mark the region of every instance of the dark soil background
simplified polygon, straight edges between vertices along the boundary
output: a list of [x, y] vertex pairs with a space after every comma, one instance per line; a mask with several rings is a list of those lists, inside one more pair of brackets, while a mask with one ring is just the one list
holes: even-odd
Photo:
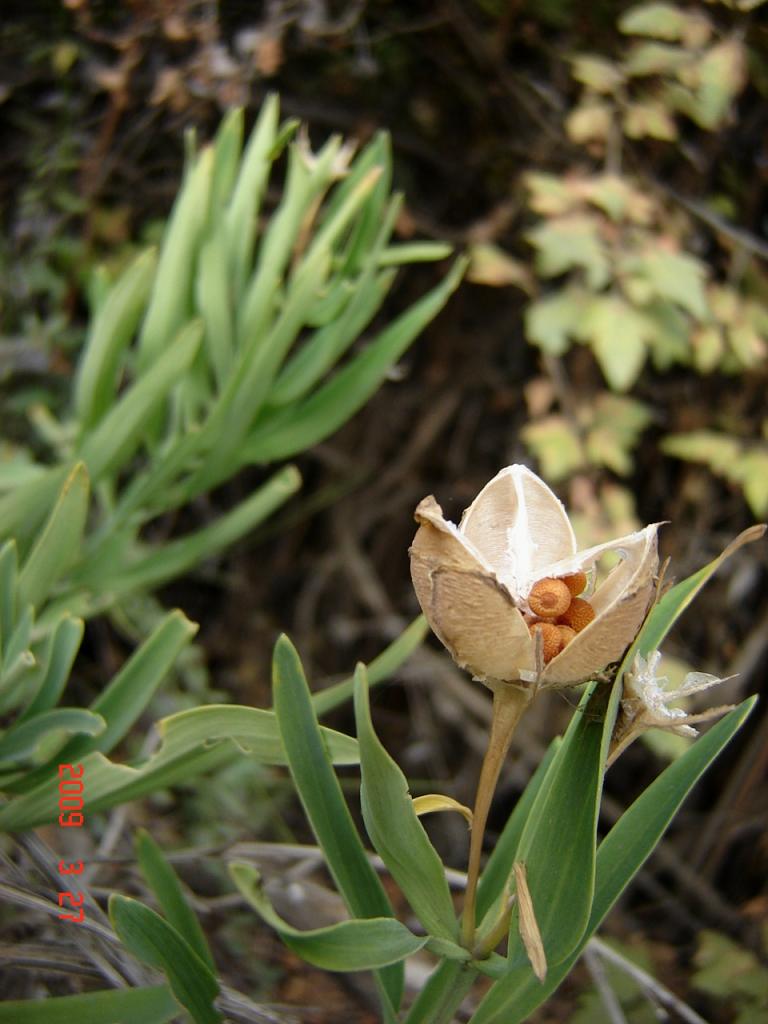
[[[566, 56], [584, 48], [611, 54], [622, 4], [485, 0], [210, 2], [206, 0], [132, 0], [125, 2], [4, 2], [0, 35], [0, 202], [2, 208], [0, 401], [5, 436], [27, 438], [25, 407], [37, 393], [55, 402], [65, 396], [84, 325], [86, 272], [101, 259], [116, 259], [166, 215], [180, 180], [185, 128], [209, 139], [227, 107], [244, 103], [251, 121], [267, 91], [279, 91], [284, 113], [308, 121], [314, 143], [337, 131], [364, 142], [379, 127], [392, 132], [396, 184], [407, 196], [400, 236], [494, 242], [524, 261], [531, 257], [521, 233], [529, 223], [519, 178], [526, 169], [560, 171], [583, 160], [563, 132], [563, 118], [575, 96]], [[416, 503], [432, 492], [454, 520], [499, 467], [531, 459], [518, 434], [528, 417], [524, 388], [542, 369], [538, 352], [523, 339], [523, 292], [465, 283], [373, 400], [338, 435], [299, 458], [305, 489], [281, 517], [218, 563], [166, 589], [160, 597], [202, 624], [199, 639], [212, 688], [239, 702], [268, 706], [271, 646], [281, 630], [292, 636], [316, 688], [375, 656], [418, 612], [406, 563]], [[768, 1019], [742, 1016], [737, 990], [719, 999], [693, 987], [694, 959], [705, 929], [729, 937], [765, 963], [768, 719], [762, 706], [686, 804], [670, 833], [604, 931], [636, 949], [656, 976], [712, 1023]], [[312, 1023], [373, 1020], [368, 990], [303, 966], [221, 891], [213, 849], [252, 839], [311, 842], [299, 808], [276, 772], [254, 785], [236, 773], [223, 782], [236, 796], [230, 807], [215, 781], [127, 809], [124, 836], [97, 881], [106, 890], [135, 888], [128, 825], [146, 822], [168, 850], [198, 849], [178, 864], [195, 892], [226, 983]], [[634, 393], [657, 410], [629, 480], [641, 522], [666, 520], [661, 547], [678, 579], [699, 568], [753, 520], [741, 494], [700, 469], [659, 455], [660, 434], [709, 424], [711, 410], [758, 433], [765, 411], [766, 369], [736, 378], [702, 377], [679, 368], [662, 375], [647, 371]], [[456, 670], [432, 640], [392, 681], [376, 691], [374, 712], [381, 735], [419, 792], [442, 791], [471, 804], [488, 718], [486, 694]], [[722, 701], [764, 690], [768, 660], [768, 550], [763, 542], [737, 554], [678, 627], [668, 649], [699, 670], [738, 675]], [[707, 140], [696, 167], [671, 146], [645, 149], [656, 177], [696, 196], [727, 181], [742, 226], [761, 238], [768, 204], [768, 116], [763, 95], [751, 85], [728, 129]], [[545, 745], [567, 720], [571, 708], [561, 696], [542, 700], [499, 791], [489, 830], [491, 843]], [[663, 767], [654, 753], [637, 743], [608, 776], [604, 828]], [[587, 971], [580, 967], [536, 1021], [602, 1021]], [[3, 999], [75, 992], [88, 983], [27, 970], [4, 974]], [[429, 828], [442, 854], [456, 870], [465, 868], [464, 825], [441, 815]], [[434, 283], [443, 269], [426, 264], [401, 272], [388, 312], [402, 308]], [[122, 657], [120, 642], [108, 625], [94, 623], [88, 635], [95, 677]], [[572, 479], [560, 497], [595, 512], [607, 473], [596, 470]], [[591, 389], [601, 380], [589, 353], [581, 348], [563, 359], [565, 387]], [[747, 26], [756, 63], [766, 58], [768, 20], [757, 11]], [[209, 498], [214, 507], [227, 507], [253, 486], [246, 474]], [[21, 932], [12, 924], [4, 942], [35, 938], [32, 918]], [[332, 725], [352, 731], [349, 710], [336, 713]], [[641, 999], [627, 1020], [646, 1021], [647, 1005]], [[204, 520], [202, 504], [187, 514]]]

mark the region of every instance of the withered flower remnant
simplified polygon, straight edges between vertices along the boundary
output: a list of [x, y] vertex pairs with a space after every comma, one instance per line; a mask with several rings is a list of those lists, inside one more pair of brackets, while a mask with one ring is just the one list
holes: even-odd
[[722, 715], [733, 709], [734, 705], [720, 705], [695, 713], [673, 706], [675, 702], [722, 683], [728, 679], [701, 672], [688, 672], [679, 688], [669, 690], [667, 677], [657, 675], [662, 652], [655, 650], [646, 658], [637, 653], [631, 666], [624, 674], [621, 710], [616, 722], [607, 764], [611, 765], [622, 752], [642, 733], [654, 728], [693, 738], [698, 734], [694, 725]]
[[[434, 497], [425, 498], [414, 512], [419, 527], [410, 550], [412, 578], [418, 599], [430, 626], [457, 663], [481, 680], [531, 683], [544, 687], [572, 685], [585, 680], [620, 658], [637, 633], [651, 601], [658, 564], [656, 525], [578, 552], [574, 533], [562, 503], [539, 477], [522, 464], [505, 468], [485, 486], [465, 512], [458, 527], [445, 520]], [[583, 597], [589, 576], [603, 553], [616, 550], [624, 557], [589, 597]]]

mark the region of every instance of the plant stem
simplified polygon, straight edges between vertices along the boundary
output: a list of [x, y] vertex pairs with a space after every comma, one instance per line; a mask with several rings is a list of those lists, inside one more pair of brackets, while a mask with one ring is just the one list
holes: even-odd
[[480, 775], [473, 814], [466, 891], [462, 919], [462, 943], [471, 952], [475, 941], [476, 923], [476, 898], [484, 834], [490, 807], [502, 765], [505, 759], [516, 727], [534, 694], [534, 689], [526, 686], [500, 682], [493, 685], [494, 698], [490, 736]]

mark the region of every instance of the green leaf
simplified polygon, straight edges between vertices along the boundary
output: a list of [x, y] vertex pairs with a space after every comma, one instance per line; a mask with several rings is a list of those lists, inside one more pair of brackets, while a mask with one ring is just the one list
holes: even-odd
[[145, 708], [160, 684], [173, 665], [180, 651], [190, 642], [198, 627], [177, 610], [170, 613], [163, 619], [150, 636], [132, 656], [100, 695], [92, 702], [91, 711], [101, 715], [107, 722], [107, 729], [96, 739], [88, 741], [75, 741], [61, 753], [73, 761], [95, 750], [107, 753], [123, 738]]
[[[589, 919], [594, 889], [596, 835], [605, 760], [617, 709], [620, 685], [615, 685], [612, 697], [602, 686], [593, 685], [584, 696], [542, 783], [521, 835], [514, 859], [526, 864], [527, 878], [536, 918], [549, 965], [557, 964], [569, 955], [581, 939]], [[512, 967], [519, 959], [528, 960], [517, 930], [517, 905], [511, 923], [508, 960]]]
[[589, 342], [608, 384], [615, 390], [624, 391], [633, 386], [641, 371], [646, 357], [646, 345], [652, 333], [652, 326], [646, 318], [620, 297], [612, 295], [600, 295], [593, 298], [587, 303], [577, 331], [580, 338]]
[[542, 474], [546, 479], [555, 483], [568, 477], [583, 466], [585, 461], [581, 442], [573, 423], [563, 416], [552, 415], [528, 424], [521, 430], [521, 435], [527, 447], [535, 456], [539, 462]]
[[640, 435], [652, 421], [652, 415], [648, 406], [632, 398], [602, 392], [593, 400], [592, 421], [587, 433], [586, 448], [590, 460], [593, 464], [606, 466], [621, 475], [628, 474], [633, 469], [632, 451], [637, 445]]
[[525, 331], [529, 341], [539, 346], [545, 353], [555, 356], [561, 356], [569, 349], [572, 337], [576, 335], [579, 322], [584, 313], [588, 293], [578, 288], [568, 287], [550, 294], [528, 306], [525, 315]]
[[89, 487], [88, 475], [83, 464], [79, 462], [68, 476], [40, 537], [23, 565], [18, 577], [18, 600], [21, 605], [30, 604], [38, 609], [50, 594], [56, 582], [78, 557], [88, 509]]
[[421, 949], [428, 940], [414, 935], [398, 921], [391, 917], [350, 920], [316, 930], [300, 931], [292, 927], [279, 917], [265, 894], [258, 871], [250, 864], [234, 862], [230, 866], [230, 874], [241, 893], [267, 923], [277, 931], [286, 945], [306, 961], [325, 970], [336, 971], [353, 971], [375, 969], [399, 962]]
[[199, 347], [203, 332], [202, 321], [194, 320], [184, 326], [172, 341], [166, 342], [162, 353], [153, 364], [112, 407], [93, 431], [86, 436], [81, 447], [80, 455], [94, 481], [119, 469], [138, 446], [155, 414], [189, 367]]
[[607, 253], [599, 235], [599, 222], [596, 217], [583, 214], [572, 214], [548, 219], [527, 233], [526, 238], [536, 249], [536, 262], [539, 272], [546, 277], [554, 277], [574, 269], [580, 269], [585, 272], [588, 285], [592, 289], [599, 289], [605, 286], [610, 278], [610, 271]]
[[87, 430], [102, 417], [114, 402], [119, 382], [118, 370], [123, 353], [133, 338], [155, 277], [157, 255], [155, 249], [148, 249], [137, 257], [114, 284], [92, 323], [83, 349], [74, 384], [74, 408], [81, 430]]
[[628, 76], [642, 77], [652, 75], [673, 75], [677, 72], [688, 68], [692, 62], [692, 55], [679, 46], [653, 42], [639, 44], [633, 47], [622, 64]]
[[[275, 713], [292, 777], [306, 814], [325, 856], [329, 870], [351, 914], [357, 918], [374, 918], [393, 917], [392, 907], [377, 874], [369, 862], [346, 803], [326, 749], [298, 654], [288, 639], [282, 635], [275, 645], [273, 664], [273, 688]], [[381, 973], [380, 980], [395, 1012], [399, 1008], [404, 986], [402, 969], [395, 968]]]
[[661, 246], [647, 248], [639, 262], [639, 267], [651, 285], [656, 295], [674, 302], [697, 319], [706, 319], [709, 311], [704, 287], [706, 279], [706, 269], [704, 264], [695, 257], [683, 252], [676, 252]]
[[665, 40], [678, 40], [683, 37], [688, 21], [687, 13], [675, 5], [661, 2], [640, 4], [623, 13], [618, 22], [619, 30], [626, 34], [642, 35]]
[[78, 708], [55, 708], [38, 714], [31, 718], [8, 729], [0, 741], [0, 762], [33, 761], [41, 748], [46, 750], [52, 739], [58, 738], [62, 743], [67, 736], [76, 735], [95, 737], [104, 732], [106, 725], [104, 718], [87, 710]]
[[593, 54], [578, 54], [571, 59], [572, 73], [575, 80], [585, 85], [594, 92], [604, 94], [612, 94], [623, 83], [624, 77], [620, 69], [617, 65], [603, 57]]
[[[368, 664], [366, 669], [369, 688], [389, 678], [423, 642], [429, 630], [425, 617], [420, 615], [380, 654]], [[320, 716], [351, 699], [354, 692], [354, 676], [312, 694], [312, 701], [316, 714]]]
[[477, 242], [469, 247], [470, 261], [466, 279], [473, 283], [493, 287], [515, 286], [529, 295], [534, 293], [534, 281], [529, 267], [520, 261], [513, 258], [497, 245]]
[[761, 517], [768, 515], [768, 450], [765, 448], [748, 452], [741, 458], [735, 468], [735, 472], [742, 487], [748, 504], [754, 515]]
[[[193, 275], [201, 239], [208, 217], [214, 153], [208, 146], [199, 156], [187, 174], [175, 202], [162, 243], [152, 294], [139, 337], [140, 369], [145, 371], [154, 364], [166, 360], [171, 340], [181, 334], [193, 313], [192, 295]], [[178, 366], [179, 375], [188, 364]]]
[[651, 610], [638, 637], [633, 644], [625, 660], [628, 665], [636, 650], [645, 657], [653, 651], [659, 648], [667, 634], [677, 620], [689, 606], [699, 592], [724, 562], [736, 551], [744, 545], [760, 539], [765, 533], [766, 529], [765, 525], [755, 525], [742, 532], [724, 549], [722, 553], [697, 572], [674, 586], [664, 594]]
[[234, 326], [229, 294], [230, 281], [227, 275], [227, 260], [226, 243], [223, 226], [219, 226], [202, 248], [195, 284], [197, 306], [205, 324], [205, 347], [218, 387], [223, 387], [228, 379], [234, 357]]
[[219, 984], [210, 969], [176, 930], [156, 913], [136, 900], [113, 893], [109, 901], [109, 916], [116, 933], [128, 950], [140, 960], [164, 972], [176, 998], [198, 1024], [216, 1024], [223, 1019], [213, 1005], [213, 1000], [219, 995]]
[[242, 159], [238, 176], [225, 216], [225, 228], [228, 252], [228, 267], [234, 300], [239, 301], [251, 264], [255, 237], [257, 232], [259, 207], [265, 190], [273, 160], [279, 114], [279, 102], [275, 94], [269, 94], [262, 105], [256, 125], [250, 136]]
[[400, 203], [393, 199], [376, 243], [365, 260], [363, 271], [354, 283], [354, 296], [341, 314], [307, 340], [301, 349], [285, 366], [270, 392], [269, 406], [279, 406], [301, 399], [335, 363], [364, 329], [378, 310], [394, 279], [394, 271], [378, 272], [378, 258], [386, 240], [391, 232]]
[[72, 1024], [73, 1020], [80, 1024], [158, 1024], [165, 1024], [178, 1016], [180, 1008], [166, 984], [143, 988], [106, 990], [79, 995], [39, 999], [0, 1002], [0, 1024]]
[[156, 897], [163, 913], [169, 924], [186, 939], [192, 949], [213, 973], [217, 970], [202, 928], [196, 915], [189, 905], [177, 875], [163, 854], [160, 848], [145, 829], [139, 829], [136, 835], [135, 846], [139, 866], [144, 878]]
[[481, 874], [477, 892], [477, 916], [481, 921], [504, 892], [511, 875], [521, 835], [551, 763], [562, 741], [559, 737], [552, 741], [521, 796], [517, 802], [491, 852]]
[[230, 197], [239, 167], [243, 141], [244, 115], [242, 107], [230, 109], [225, 115], [217, 132], [213, 145], [213, 167], [210, 194], [210, 210], [214, 217], [218, 217]]
[[49, 638], [45, 662], [46, 668], [42, 681], [32, 701], [19, 718], [21, 722], [53, 707], [57, 704], [69, 678], [73, 663], [81, 644], [85, 625], [81, 619], [66, 615], [55, 624]]
[[680, 758], [669, 766], [641, 795], [621, 817], [600, 845], [596, 862], [596, 885], [589, 922], [579, 945], [566, 960], [550, 969], [544, 983], [539, 983], [527, 965], [515, 967], [489, 991], [471, 1019], [470, 1024], [521, 1024], [551, 995], [573, 968], [585, 945], [655, 847], [688, 793], [741, 726], [754, 705], [756, 698], [751, 698], [716, 724]]
[[2, 665], [5, 650], [15, 627], [17, 602], [16, 596], [17, 588], [18, 562], [16, 544], [12, 538], [0, 547], [0, 666]]
[[629, 138], [637, 138], [650, 137], [672, 142], [679, 136], [676, 124], [667, 107], [662, 102], [644, 101], [628, 103], [625, 108], [623, 124], [624, 132]]
[[414, 912], [430, 934], [454, 942], [457, 938], [457, 924], [443, 865], [415, 813], [406, 778], [377, 738], [371, 721], [367, 682], [364, 665], [356, 668], [354, 699], [362, 778], [361, 801], [363, 816], [368, 833], [374, 846], [409, 902]]
[[420, 332], [439, 311], [458, 285], [467, 262], [459, 259], [442, 282], [380, 333], [376, 340], [299, 406], [289, 405], [274, 413], [266, 414], [261, 422], [257, 421], [251, 436], [245, 444], [243, 462], [266, 462], [289, 456], [323, 440], [351, 417], [378, 388], [389, 371]]
[[712, 431], [701, 430], [666, 436], [661, 442], [661, 451], [687, 461], [700, 462], [709, 466], [714, 472], [725, 475], [741, 455], [742, 449], [739, 439]]
[[476, 970], [457, 960], [448, 959], [439, 964], [432, 972], [411, 1006], [403, 1024], [435, 1024], [435, 1022], [451, 1019], [469, 992], [477, 976]]
[[282, 468], [248, 498], [230, 511], [221, 515], [210, 525], [165, 544], [147, 553], [146, 549], [141, 549], [141, 555], [125, 567], [103, 564], [113, 560], [107, 551], [107, 556], [86, 564], [76, 578], [79, 583], [103, 588], [114, 594], [152, 589], [191, 570], [206, 558], [211, 558], [255, 528], [301, 488], [301, 476], [294, 465]]
[[720, 126], [728, 114], [734, 99], [741, 92], [746, 80], [746, 61], [743, 43], [737, 37], [731, 37], [709, 48], [697, 65], [698, 83], [694, 104], [690, 112], [699, 125], [705, 128], [712, 130]]
[[[151, 757], [133, 764], [119, 764], [109, 761], [102, 753], [94, 752], [80, 758], [87, 787], [87, 809], [91, 812], [103, 810], [180, 782], [185, 783], [202, 772], [244, 755], [264, 764], [285, 765], [286, 760], [275, 716], [270, 711], [235, 705], [208, 705], [175, 714], [161, 720], [155, 726], [161, 737], [161, 746]], [[28, 775], [20, 786], [7, 787], [11, 792], [23, 792], [0, 809], [0, 830], [17, 831], [54, 820], [58, 814], [56, 772], [50, 770], [34, 774], [32, 789]], [[356, 764], [360, 761], [356, 739], [321, 726], [324, 743], [336, 764]]]
[[13, 536], [21, 552], [25, 551], [29, 543], [36, 538], [41, 524], [56, 500], [61, 488], [71, 473], [71, 466], [63, 465], [48, 470], [0, 498], [0, 538]]

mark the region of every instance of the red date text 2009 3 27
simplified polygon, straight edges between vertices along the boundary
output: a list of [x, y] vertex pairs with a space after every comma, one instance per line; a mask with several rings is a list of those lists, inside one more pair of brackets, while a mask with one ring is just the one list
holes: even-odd
[[[59, 825], [63, 828], [80, 828], [84, 821], [83, 807], [84, 771], [82, 764], [60, 764], [58, 768], [59, 778]], [[77, 923], [81, 923], [85, 920], [84, 903], [85, 898], [83, 892], [58, 891], [58, 905], [68, 911], [59, 914], [60, 919]], [[84, 869], [83, 860], [68, 862], [62, 859], [58, 865], [59, 872], [66, 876], [80, 875]]]

